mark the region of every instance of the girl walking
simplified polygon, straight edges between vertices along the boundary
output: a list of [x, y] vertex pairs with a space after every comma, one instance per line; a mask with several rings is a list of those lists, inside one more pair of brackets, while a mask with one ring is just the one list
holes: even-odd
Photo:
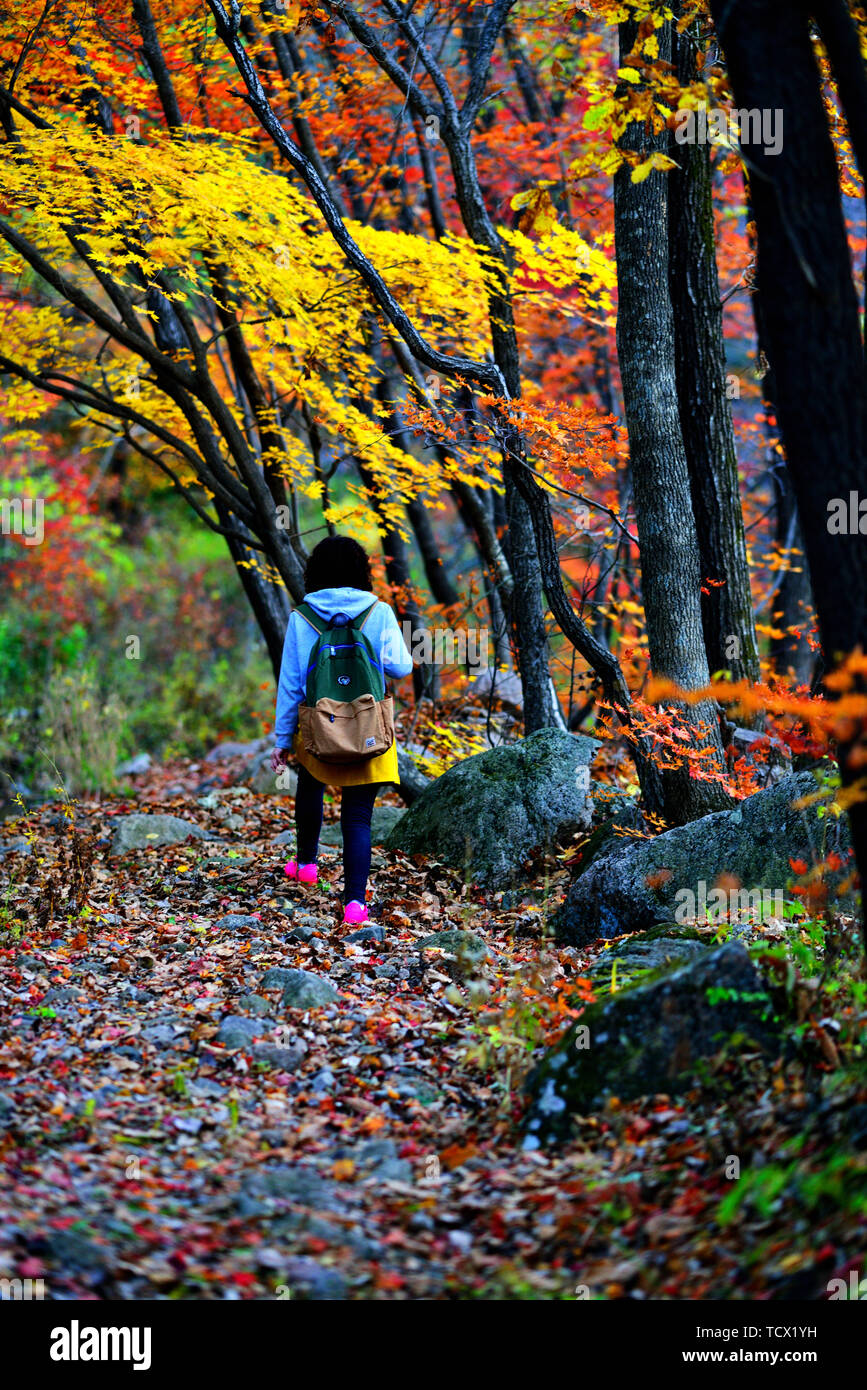
[[[385, 751], [362, 761], [322, 761], [311, 752], [298, 728], [310, 714], [305, 702], [313, 652], [323, 632], [337, 622], [352, 639], [345, 646], [354, 649], [362, 644], [361, 633], [369, 641], [383, 677], [398, 679], [411, 673], [413, 663], [392, 608], [372, 594], [368, 555], [353, 538], [336, 536], [323, 539], [312, 552], [305, 569], [305, 600], [292, 613], [287, 627], [278, 687], [275, 730], [276, 742], [271, 764], [275, 772], [286, 766], [293, 751], [300, 764], [295, 805], [297, 856], [285, 865], [287, 875], [309, 885], [318, 881], [317, 854], [323, 816], [323, 796], [326, 785], [340, 786], [344, 879], [344, 925], [364, 923], [369, 919], [365, 899], [371, 859], [371, 816], [377, 794], [384, 783], [400, 784], [395, 741]], [[346, 674], [338, 678], [339, 683], [350, 685]]]

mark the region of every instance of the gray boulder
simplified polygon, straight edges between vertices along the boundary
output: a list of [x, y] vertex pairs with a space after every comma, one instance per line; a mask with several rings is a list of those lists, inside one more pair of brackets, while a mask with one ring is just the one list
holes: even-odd
[[267, 971], [262, 981], [261, 988], [268, 989], [282, 988], [282, 1003], [289, 1007], [307, 1009], [336, 1002], [341, 998], [339, 994], [328, 981], [313, 973], [299, 968], [275, 967]]
[[705, 952], [712, 943], [709, 939], [701, 939], [695, 929], [672, 924], [667, 924], [645, 934], [620, 941], [601, 953], [590, 965], [587, 971], [597, 991], [610, 987], [611, 981], [618, 990], [646, 976], [650, 972], [686, 963]]
[[136, 813], [114, 819], [110, 854], [116, 856], [131, 850], [160, 847], [181, 843], [190, 838], [201, 839], [210, 838], [203, 829], [191, 821], [169, 814]]
[[26, 838], [20, 837], [12, 840], [0, 842], [0, 860], [9, 854], [17, 854], [28, 855], [32, 853], [31, 847]]
[[240, 1015], [229, 1015], [222, 1020], [214, 1041], [222, 1044], [231, 1049], [242, 1048], [249, 1048], [254, 1040], [262, 1037], [265, 1027], [261, 1019], [247, 1017]]
[[410, 808], [391, 833], [385, 847], [409, 854], [424, 853], [464, 872], [468, 878], [487, 888], [503, 888], [525, 876], [525, 861], [591, 824], [592, 806], [589, 791], [588, 765], [599, 743], [595, 740], [545, 728], [515, 743], [487, 751], [458, 763], [440, 776]]
[[729, 1045], [742, 1050], [759, 1050], [771, 1057], [778, 1054], [780, 1038], [770, 999], [744, 945], [732, 942], [702, 952], [694, 961], [619, 992], [587, 1009], [529, 1077], [527, 1085], [531, 1100], [526, 1122], [530, 1145], [569, 1134], [572, 1114], [588, 1114], [603, 1106], [609, 1097], [628, 1099], [657, 1093], [676, 1094], [686, 1089], [701, 1074], [702, 1064]]
[[251, 757], [259, 752], [273, 741], [266, 738], [261, 738], [249, 742], [227, 741], [215, 746], [206, 755], [204, 761], [208, 763], [217, 763], [241, 756]]
[[[688, 893], [693, 894], [699, 918], [703, 883], [708, 897], [721, 874], [739, 881], [738, 897], [745, 913], [756, 909], [748, 904], [748, 893], [763, 889], [763, 903], [773, 904], [773, 894], [784, 894], [793, 876], [789, 858], [802, 858], [809, 864], [824, 842], [826, 853], [833, 848], [845, 858], [851, 846], [846, 818], [820, 817], [816, 805], [797, 811], [792, 803], [816, 791], [816, 780], [806, 771], [751, 796], [734, 809], [717, 812], [649, 839], [621, 839], [609, 843], [572, 882], [563, 904], [552, 920], [559, 939], [577, 945], [642, 930], [663, 922], [690, 920]], [[739, 903], [731, 899], [736, 913]]]
[[145, 752], [121, 763], [115, 768], [115, 776], [119, 778], [130, 776], [139, 776], [148, 772], [152, 764], [151, 755]]

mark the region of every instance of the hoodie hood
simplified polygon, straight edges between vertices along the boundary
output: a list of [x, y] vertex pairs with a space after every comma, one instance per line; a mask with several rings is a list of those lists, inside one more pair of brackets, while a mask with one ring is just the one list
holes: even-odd
[[319, 590], [305, 596], [304, 602], [308, 604], [322, 617], [326, 619], [334, 618], [340, 612], [353, 619], [379, 601], [373, 593], [350, 587], [336, 587]]

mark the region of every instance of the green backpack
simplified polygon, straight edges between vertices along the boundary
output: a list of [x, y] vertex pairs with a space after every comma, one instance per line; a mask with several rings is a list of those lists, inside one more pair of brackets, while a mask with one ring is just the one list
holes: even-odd
[[306, 601], [295, 610], [318, 633], [308, 663], [304, 704], [299, 707], [299, 728], [305, 749], [322, 762], [355, 763], [377, 756], [390, 748], [394, 740], [393, 707], [391, 698], [387, 697], [384, 671], [372, 644], [362, 628], [377, 604], [376, 599], [367, 610], [353, 620], [343, 613], [325, 621]]

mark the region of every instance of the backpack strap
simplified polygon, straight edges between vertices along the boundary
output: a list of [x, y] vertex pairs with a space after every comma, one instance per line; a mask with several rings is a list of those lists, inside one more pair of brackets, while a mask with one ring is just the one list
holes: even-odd
[[327, 625], [309, 604], [303, 602], [296, 606], [295, 612], [310, 625], [319, 636], [326, 631]]
[[363, 629], [369, 617], [378, 604], [379, 600], [375, 599], [372, 605], [365, 612], [354, 619], [352, 625], [354, 629], [359, 631]]

